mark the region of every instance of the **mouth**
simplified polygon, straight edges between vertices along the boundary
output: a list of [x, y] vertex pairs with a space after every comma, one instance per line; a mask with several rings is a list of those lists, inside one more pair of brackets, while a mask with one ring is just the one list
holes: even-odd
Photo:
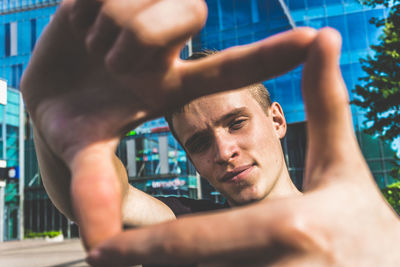
[[253, 170], [254, 166], [254, 164], [250, 164], [248, 165], [244, 165], [236, 168], [231, 171], [225, 173], [223, 177], [221, 178], [221, 182], [237, 182], [246, 179], [247, 175]]

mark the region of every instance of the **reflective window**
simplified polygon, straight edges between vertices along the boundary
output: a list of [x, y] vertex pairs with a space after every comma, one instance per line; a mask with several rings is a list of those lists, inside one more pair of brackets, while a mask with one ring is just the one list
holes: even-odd
[[304, 9], [305, 7], [305, 1], [303, 0], [289, 0], [289, 1], [288, 5], [289, 9], [293, 10], [300, 9]]
[[370, 23], [370, 20], [375, 17], [376, 18], [382, 18], [383, 16], [383, 9], [379, 9], [375, 10], [364, 11], [366, 22], [367, 35], [368, 37], [369, 45], [374, 44], [376, 44], [378, 42], [378, 38], [383, 32], [383, 28], [377, 28], [375, 25], [375, 24]]
[[309, 8], [316, 7], [322, 7], [324, 5], [324, 1], [322, 0], [307, 0], [307, 3]]
[[220, 8], [218, 5], [217, 0], [209, 0], [207, 1], [208, 9], [208, 14], [207, 21], [205, 27], [205, 28], [201, 31], [206, 33], [210, 31], [215, 31], [219, 30], [220, 26], [220, 19], [219, 21]]
[[272, 18], [281, 17], [282, 15], [284, 16], [281, 5], [280, 5], [278, 0], [275, 0], [271, 1], [265, 1], [267, 5], [267, 9], [268, 15]]
[[368, 48], [367, 43], [367, 36], [365, 26], [365, 19], [363, 15], [363, 12], [357, 12], [359, 13], [348, 14], [347, 17], [348, 26], [349, 34], [349, 41], [350, 49], [355, 50], [362, 49], [366, 49]]
[[305, 107], [303, 107], [303, 99], [301, 91], [302, 68], [303, 67], [298, 67], [298, 68], [292, 71], [291, 74], [292, 81], [293, 87], [293, 101], [294, 105], [293, 109], [302, 111], [301, 110]]
[[344, 2], [341, 0], [325, 0], [326, 4], [326, 5], [337, 4], [341, 4]]
[[12, 22], [9, 24], [10, 38], [10, 56], [14, 56], [17, 55], [18, 45], [18, 29], [17, 22]]
[[30, 22], [30, 28], [31, 44], [31, 51], [33, 50], [36, 43], [37, 34], [36, 25], [36, 19], [31, 19]]
[[[252, 23], [253, 17], [252, 19], [252, 14], [253, 8], [256, 9], [252, 6], [254, 5], [251, 3], [255, 1], [249, 1], [237, 0], [233, 3], [235, 3], [235, 11], [236, 25], [239, 26], [244, 25], [248, 25]], [[258, 15], [258, 11], [256, 14]]]
[[318, 29], [326, 26], [326, 22], [325, 18], [320, 18], [316, 19], [313, 19], [308, 21], [308, 26]]
[[258, 23], [260, 20], [259, 14], [259, 10], [258, 1], [256, 0], [251, 0], [251, 6], [252, 18], [252, 22], [254, 23]]
[[234, 2], [231, 0], [226, 1], [220, 0], [218, 0], [218, 6], [220, 11], [221, 9], [221, 15], [220, 20], [222, 17], [222, 20], [220, 24], [220, 29], [223, 30], [236, 27], [235, 26], [235, 21], [234, 6]]
[[285, 75], [276, 79], [276, 86], [275, 95], [276, 99], [282, 106], [284, 110], [288, 110], [292, 109], [293, 100], [292, 93], [292, 83], [290, 75]]
[[16, 88], [16, 89], [19, 88], [19, 82], [22, 76], [23, 69], [23, 65], [22, 64], [18, 64], [16, 65], [12, 65], [11, 68], [11, 77], [10, 86]]
[[7, 23], [3, 26], [5, 27], [4, 32], [5, 30], [5, 37], [4, 41], [5, 49], [5, 56], [10, 56], [11, 47], [10, 42], [11, 38], [10, 31], [10, 25], [11, 24]]

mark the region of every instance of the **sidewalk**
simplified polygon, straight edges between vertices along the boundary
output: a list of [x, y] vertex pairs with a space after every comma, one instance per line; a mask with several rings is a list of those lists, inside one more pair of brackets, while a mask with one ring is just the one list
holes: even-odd
[[86, 267], [88, 266], [85, 261], [85, 253], [79, 239], [64, 240], [60, 242], [40, 240], [28, 240], [30, 239], [22, 241], [12, 241], [0, 243], [0, 266], [9, 267], [65, 267]]

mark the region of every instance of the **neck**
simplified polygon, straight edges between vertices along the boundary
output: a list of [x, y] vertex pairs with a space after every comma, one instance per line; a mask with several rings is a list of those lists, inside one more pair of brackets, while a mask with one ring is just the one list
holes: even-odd
[[275, 184], [268, 195], [263, 199], [263, 201], [272, 199], [289, 197], [293, 196], [297, 196], [302, 194], [296, 187], [292, 181], [287, 168], [285, 164], [284, 167], [279, 178], [277, 180]]

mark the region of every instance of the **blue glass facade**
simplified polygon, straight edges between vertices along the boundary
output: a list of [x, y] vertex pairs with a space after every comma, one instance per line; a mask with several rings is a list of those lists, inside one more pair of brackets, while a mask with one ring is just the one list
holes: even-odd
[[[6, 160], [8, 166], [19, 166], [19, 148], [20, 100], [19, 84], [23, 71], [26, 67], [35, 44], [41, 33], [50, 20], [51, 15], [55, 13], [56, 5], [59, 1], [40, 1], [0, 1], [0, 79], [7, 82], [7, 105], [0, 105], [0, 158]], [[18, 183], [8, 183], [5, 189], [5, 208], [4, 215], [5, 217], [4, 240], [13, 239], [17, 237], [18, 206], [19, 198]], [[29, 171], [35, 170], [37, 174], [37, 163], [33, 164], [28, 161]], [[28, 182], [33, 175], [26, 177]], [[30, 158], [30, 162], [36, 158]]]

